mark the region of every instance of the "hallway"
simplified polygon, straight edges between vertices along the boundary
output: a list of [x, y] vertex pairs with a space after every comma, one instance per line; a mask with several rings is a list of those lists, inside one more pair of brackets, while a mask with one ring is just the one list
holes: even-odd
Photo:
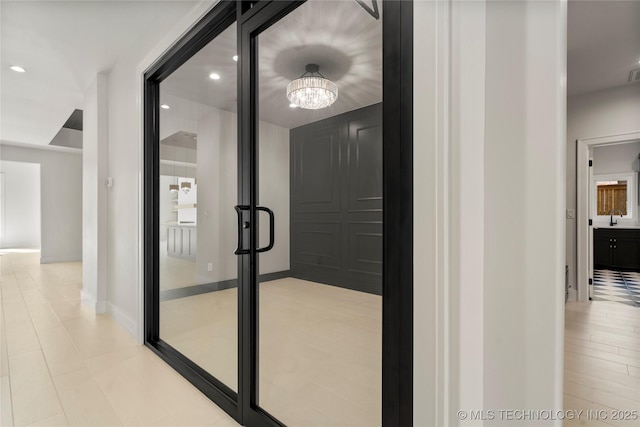
[[39, 252], [29, 253], [0, 253], [0, 426], [33, 426], [206, 426], [225, 427], [238, 425], [231, 418], [145, 347], [141, 346], [107, 315], [96, 315], [80, 303], [82, 263], [39, 264]]

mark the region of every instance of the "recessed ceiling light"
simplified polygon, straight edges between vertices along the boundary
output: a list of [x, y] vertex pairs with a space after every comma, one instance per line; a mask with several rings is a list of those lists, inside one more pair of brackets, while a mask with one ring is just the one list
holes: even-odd
[[234, 55], [233, 58], [233, 60], [237, 62], [238, 60], [238, 55]]
[[170, 109], [170, 106], [166, 104], [162, 104], [160, 107], [163, 109]]
[[209, 76], [210, 78], [214, 80], [218, 80], [220, 79], [220, 75], [216, 73], [211, 73]]
[[292, 108], [297, 108], [297, 105], [293, 103], [290, 103], [289, 107], [290, 106]]
[[20, 66], [16, 65], [13, 65], [9, 67], [14, 71], [22, 73], [26, 72], [26, 69]]

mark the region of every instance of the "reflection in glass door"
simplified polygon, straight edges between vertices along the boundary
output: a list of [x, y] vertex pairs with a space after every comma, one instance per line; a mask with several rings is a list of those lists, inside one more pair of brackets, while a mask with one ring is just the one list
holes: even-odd
[[235, 243], [235, 214], [233, 210], [237, 196], [237, 120], [235, 110], [237, 64], [235, 60], [237, 27], [233, 24], [182, 65], [160, 84], [160, 260], [160, 339], [168, 344], [233, 390], [237, 392], [237, 258], [230, 249]]
[[[381, 425], [382, 381], [382, 43], [382, 20], [371, 16], [356, 1], [331, 1], [309, 0], [257, 35], [258, 103], [258, 129], [256, 140], [258, 156], [257, 203], [273, 211], [275, 226], [274, 249], [258, 255], [257, 308], [258, 312], [257, 363], [258, 381], [257, 402], [264, 411], [288, 426], [318, 426], [341, 425], [372, 427]], [[260, 215], [259, 248], [268, 244], [270, 235], [266, 216]]]
[[147, 219], [156, 228], [147, 232], [147, 343], [162, 357], [235, 417], [239, 417], [237, 398], [238, 384], [238, 259], [233, 250], [236, 240], [236, 218], [234, 207], [237, 203], [238, 146], [237, 91], [237, 26], [235, 22], [235, 4], [227, 2], [219, 4], [208, 16], [207, 35], [198, 39], [199, 43], [170, 54], [165, 64], [156, 68], [147, 81], [147, 112], [156, 115], [154, 120], [147, 119], [147, 181], [152, 187]]
[[310, 0], [306, 1], [221, 1], [145, 75], [145, 337], [147, 345], [238, 421], [252, 427], [348, 425], [352, 426], [411, 425], [412, 379], [412, 279], [411, 128], [412, 24], [411, 2], [384, 2], [384, 20], [375, 2]]

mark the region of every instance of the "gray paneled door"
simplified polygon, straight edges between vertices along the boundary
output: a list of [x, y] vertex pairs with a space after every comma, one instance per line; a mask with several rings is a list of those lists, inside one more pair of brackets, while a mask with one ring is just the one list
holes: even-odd
[[381, 295], [382, 268], [382, 104], [366, 107], [296, 128], [290, 131], [291, 169], [291, 267], [293, 276], [304, 279]]

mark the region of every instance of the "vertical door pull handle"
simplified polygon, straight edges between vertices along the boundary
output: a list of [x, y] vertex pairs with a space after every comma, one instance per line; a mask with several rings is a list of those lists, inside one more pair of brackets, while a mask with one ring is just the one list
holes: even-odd
[[266, 252], [272, 249], [274, 245], [274, 213], [270, 209], [265, 207], [257, 206], [255, 210], [266, 212], [269, 216], [270, 237], [268, 246], [261, 248], [255, 250], [259, 253]]
[[243, 229], [248, 228], [249, 223], [243, 223], [242, 211], [247, 210], [247, 211], [251, 208], [247, 205], [237, 205], [233, 208], [236, 210], [238, 219], [238, 239], [237, 248], [234, 253], [236, 255], [242, 255], [250, 253], [249, 249], [243, 249]]

